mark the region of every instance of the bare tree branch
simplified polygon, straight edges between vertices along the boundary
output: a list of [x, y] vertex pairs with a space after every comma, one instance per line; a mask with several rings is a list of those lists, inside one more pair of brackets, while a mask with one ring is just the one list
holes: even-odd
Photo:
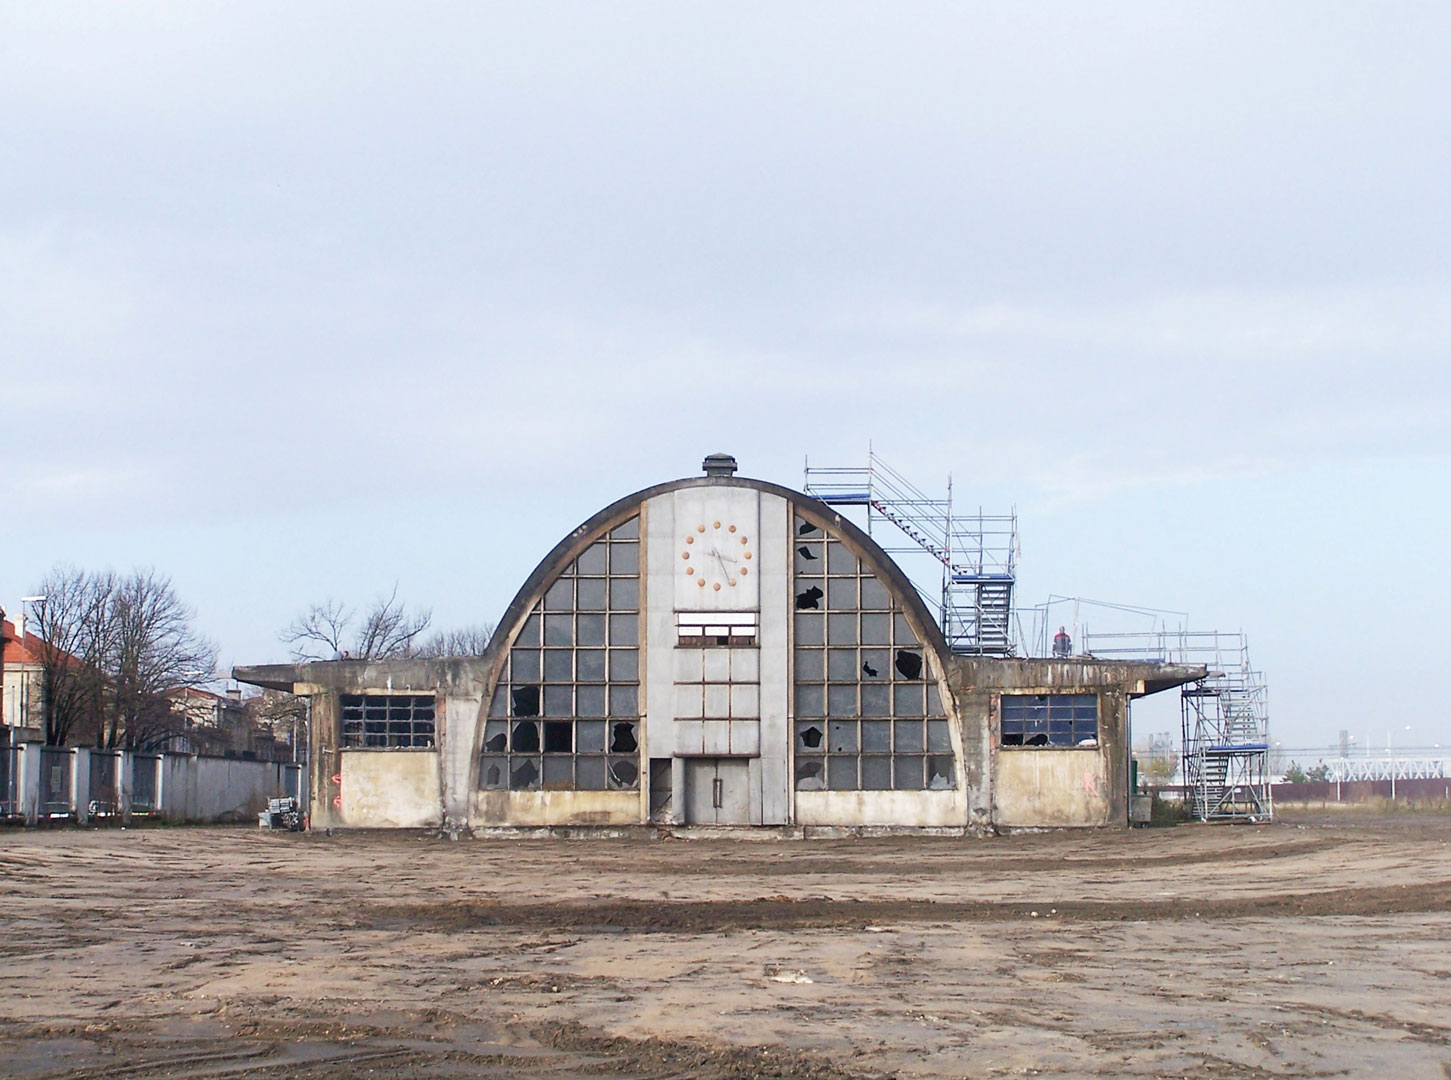
[[397, 582], [387, 598], [379, 598], [354, 627], [356, 613], [341, 602], [330, 599], [321, 604], [313, 604], [281, 632], [281, 641], [293, 646], [292, 655], [297, 662], [326, 659], [386, 659], [416, 655], [415, 641], [431, 624], [431, 612], [427, 610], [411, 615], [397, 596]]
[[437, 632], [416, 649], [416, 656], [438, 658], [449, 657], [474, 657], [483, 656], [494, 633], [493, 624], [485, 622], [446, 632]]

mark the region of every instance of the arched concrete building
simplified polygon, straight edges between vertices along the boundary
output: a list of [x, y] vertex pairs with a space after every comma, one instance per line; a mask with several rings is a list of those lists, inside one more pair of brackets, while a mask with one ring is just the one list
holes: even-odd
[[869, 536], [820, 501], [776, 484], [734, 476], [733, 458], [707, 458], [707, 475], [660, 484], [620, 499], [584, 522], [546, 556], [509, 605], [482, 659], [343, 661], [237, 668], [236, 679], [310, 696], [313, 826], [473, 828], [776, 826], [803, 829], [905, 828], [981, 832], [1004, 827], [1125, 826], [1129, 799], [1128, 699], [1198, 678], [1204, 669], [1161, 664], [955, 656], [902, 570]]

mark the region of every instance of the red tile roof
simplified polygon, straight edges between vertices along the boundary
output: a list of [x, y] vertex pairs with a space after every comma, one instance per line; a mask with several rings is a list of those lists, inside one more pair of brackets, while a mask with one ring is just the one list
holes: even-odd
[[17, 637], [15, 625], [8, 620], [2, 620], [0, 624], [4, 639], [3, 664], [7, 666], [40, 665], [42, 661], [43, 641], [35, 635], [26, 631], [23, 640]]

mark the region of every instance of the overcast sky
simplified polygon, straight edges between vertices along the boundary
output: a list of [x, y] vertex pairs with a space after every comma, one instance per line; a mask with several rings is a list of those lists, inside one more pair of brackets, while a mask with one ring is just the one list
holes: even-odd
[[[168, 572], [230, 664], [284, 659], [277, 630], [312, 599], [365, 602], [393, 587], [444, 627], [496, 619], [539, 558], [571, 527], [629, 490], [697, 471], [706, 452], [734, 452], [745, 474], [799, 486], [802, 462], [863, 464], [868, 444], [924, 487], [954, 482], [957, 499], [1021, 514], [1021, 601], [1061, 594], [1186, 611], [1194, 628], [1244, 630], [1270, 681], [1275, 735], [1293, 746], [1330, 744], [1342, 727], [1377, 744], [1451, 744], [1445, 689], [1451, 477], [1451, 78], [1451, 7], [1413, 4], [563, 4], [185, 3], [77, 5], [0, 2], [0, 603], [12, 609], [56, 561]], [[1139, 710], [1139, 730], [1177, 726], [1176, 701]]]

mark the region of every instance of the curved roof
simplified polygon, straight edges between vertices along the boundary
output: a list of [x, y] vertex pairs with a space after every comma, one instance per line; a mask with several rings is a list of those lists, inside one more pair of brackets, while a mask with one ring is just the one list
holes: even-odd
[[609, 530], [639, 513], [643, 504], [654, 497], [689, 488], [748, 488], [789, 500], [802, 518], [837, 535], [887, 585], [902, 607], [925, 647], [934, 651], [941, 663], [950, 654], [940, 627], [901, 568], [866, 532], [819, 500], [799, 491], [772, 482], [737, 476], [696, 476], [658, 484], [622, 497], [584, 521], [550, 551], [523, 584], [501, 617], [496, 634], [485, 654], [489, 685], [495, 683], [504, 652], [511, 646], [514, 633], [546, 589], [584, 549]]

